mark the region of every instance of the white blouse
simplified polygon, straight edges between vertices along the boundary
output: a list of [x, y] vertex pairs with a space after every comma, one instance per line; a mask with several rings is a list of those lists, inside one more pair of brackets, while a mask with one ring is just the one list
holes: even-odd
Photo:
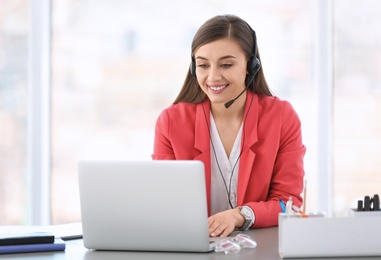
[[230, 196], [230, 201], [234, 209], [236, 206], [236, 199], [238, 175], [241, 140], [242, 136], [242, 124], [236, 138], [229, 158], [228, 158], [219, 135], [212, 113], [210, 116], [211, 125], [210, 129], [211, 143], [211, 172], [212, 176], [211, 181], [211, 213], [212, 215], [231, 208], [228, 197]]

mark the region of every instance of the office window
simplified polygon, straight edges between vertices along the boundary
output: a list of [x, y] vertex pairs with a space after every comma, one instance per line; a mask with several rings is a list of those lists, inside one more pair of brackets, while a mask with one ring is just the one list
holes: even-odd
[[[308, 182], [307, 211], [318, 211], [319, 194], [318, 135], [318, 125], [318, 107], [324, 105], [318, 99], [314, 72], [316, 43], [315, 24], [323, 21], [316, 19], [316, 4], [321, 0], [226, 1], [196, 0], [191, 2], [170, 0], [162, 1], [118, 1], [52, 0], [51, 19], [51, 139], [47, 136], [45, 142], [50, 143], [51, 157], [51, 187], [51, 212], [42, 212], [51, 216], [53, 225], [80, 220], [77, 179], [77, 161], [83, 159], [110, 159], [143, 160], [151, 158], [155, 120], [160, 112], [174, 100], [183, 82], [190, 60], [190, 44], [196, 29], [207, 19], [218, 14], [230, 13], [240, 15], [256, 30], [264, 71], [269, 84], [276, 96], [290, 101], [298, 113], [302, 122], [303, 139], [307, 149], [305, 160], [306, 178]], [[356, 205], [356, 201], [364, 196], [379, 193], [380, 174], [381, 140], [379, 119], [381, 92], [380, 85], [381, 57], [380, 51], [381, 37], [379, 30], [381, 5], [375, 0], [338, 0], [329, 2], [333, 8], [333, 79], [333, 164], [332, 187], [333, 216], [346, 215], [347, 209]], [[0, 11], [0, 207], [1, 215], [0, 224], [17, 224], [26, 223], [30, 180], [26, 173], [31, 171], [27, 161], [29, 119], [28, 62], [31, 51], [28, 47], [30, 27], [30, 1], [16, 0], [2, 0]]]
[[27, 161], [26, 155], [27, 139], [27, 98], [28, 70], [27, 66], [28, 62], [28, 1], [22, 0], [1, 0], [0, 17], [0, 180], [0, 225], [11, 224], [22, 224], [25, 218], [26, 196], [25, 188], [26, 186], [26, 180], [25, 176]]
[[[312, 69], [312, 23], [310, 19], [312, 11], [311, 1], [244, 1], [240, 3], [228, 1], [194, 1], [190, 2], [178, 1], [77, 1], [53, 0], [52, 53], [52, 211], [53, 223], [61, 223], [80, 220], [77, 181], [77, 161], [81, 159], [115, 159], [134, 160], [151, 159], [155, 121], [159, 113], [174, 100], [181, 87], [190, 63], [190, 47], [193, 36], [199, 26], [207, 19], [217, 14], [232, 13], [241, 16], [256, 30], [264, 70], [271, 88], [280, 98], [290, 100], [301, 116], [306, 136], [305, 141], [311, 155], [315, 145], [308, 140], [313, 140], [314, 132], [314, 108], [309, 106], [314, 99], [311, 73]], [[308, 176], [314, 172], [314, 159], [309, 157], [307, 165]]]
[[349, 207], [356, 207], [358, 199], [364, 199], [365, 194], [370, 196], [381, 193], [381, 123], [380, 119], [381, 109], [381, 32], [379, 28], [381, 21], [380, 13], [381, 9], [381, 2], [373, 0], [361, 1], [349, 0], [334, 1], [335, 16], [334, 73], [334, 185], [334, 209], [337, 215], [346, 215]]

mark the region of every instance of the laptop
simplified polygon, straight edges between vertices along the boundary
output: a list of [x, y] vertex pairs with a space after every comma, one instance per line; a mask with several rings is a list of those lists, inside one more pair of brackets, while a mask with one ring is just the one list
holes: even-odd
[[164, 251], [191, 252], [208, 252], [213, 250], [215, 243], [210, 243], [208, 234], [206, 188], [205, 181], [204, 166], [201, 161], [156, 160], [152, 161], [79, 161], [78, 166], [80, 200], [84, 246], [89, 249], [102, 250]]

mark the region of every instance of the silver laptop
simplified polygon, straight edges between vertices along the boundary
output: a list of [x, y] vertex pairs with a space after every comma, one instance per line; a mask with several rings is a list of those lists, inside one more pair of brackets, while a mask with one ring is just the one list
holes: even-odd
[[203, 163], [199, 161], [160, 161], [80, 161], [78, 165], [80, 200], [84, 246], [89, 249], [107, 250], [168, 251], [195, 252], [207, 252], [213, 250], [214, 244], [209, 242], [206, 193], [204, 167]]

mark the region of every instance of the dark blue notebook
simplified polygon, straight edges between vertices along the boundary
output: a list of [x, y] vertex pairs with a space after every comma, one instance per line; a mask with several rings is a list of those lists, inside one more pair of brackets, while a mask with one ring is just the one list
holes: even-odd
[[61, 239], [60, 238], [56, 238], [53, 243], [30, 244], [10, 245], [1, 245], [0, 248], [0, 254], [24, 253], [34, 252], [38, 252], [59, 251], [64, 251], [66, 247], [66, 246], [65, 242]]

